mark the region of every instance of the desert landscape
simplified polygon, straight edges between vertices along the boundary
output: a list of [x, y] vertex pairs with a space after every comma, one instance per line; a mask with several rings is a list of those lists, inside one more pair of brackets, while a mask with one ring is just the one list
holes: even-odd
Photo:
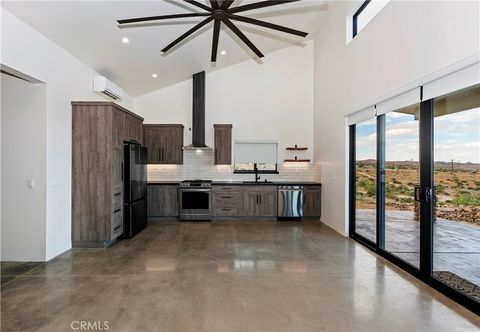
[[[464, 222], [480, 226], [480, 164], [472, 163], [436, 162], [434, 177], [436, 202], [435, 200], [436, 217], [459, 222]], [[419, 182], [419, 166], [417, 161], [388, 161], [386, 165], [386, 210], [414, 211], [414, 188]], [[356, 162], [356, 182], [357, 192], [356, 207], [363, 209], [375, 209], [376, 191], [376, 169], [374, 160], [364, 160]]]

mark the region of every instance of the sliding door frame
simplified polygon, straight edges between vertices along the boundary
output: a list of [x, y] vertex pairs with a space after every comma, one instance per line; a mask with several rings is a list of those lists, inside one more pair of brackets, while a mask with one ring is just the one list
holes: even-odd
[[[369, 239], [361, 235], [356, 232], [356, 125], [354, 124], [349, 126], [349, 171], [350, 176], [349, 187], [349, 236], [360, 242], [366, 246], [374, 250], [377, 246], [377, 244]], [[376, 216], [378, 212], [378, 202], [377, 200], [376, 209]], [[376, 227], [378, 227], [378, 218], [376, 218]], [[376, 199], [378, 200], [378, 195], [376, 195]], [[378, 229], [376, 233], [378, 237]], [[377, 143], [378, 141], [378, 134], [377, 136]]]
[[420, 198], [419, 202], [420, 206], [420, 269], [422, 276], [427, 277], [432, 276], [433, 270], [433, 229], [434, 207], [433, 190], [434, 160], [433, 151], [434, 139], [433, 135], [434, 101], [431, 99], [420, 103], [420, 136], [419, 134], [420, 145], [419, 151], [420, 151], [419, 161], [420, 167]]
[[480, 306], [476, 301], [448, 285], [433, 277], [433, 232], [434, 202], [433, 198], [434, 178], [434, 157], [433, 153], [434, 139], [434, 99], [420, 101], [420, 122], [419, 126], [420, 150], [419, 162], [420, 168], [420, 255], [419, 269], [385, 250], [385, 125], [385, 114], [377, 116], [377, 128], [376, 185], [377, 191], [376, 200], [376, 243], [356, 233], [356, 157], [356, 124], [349, 126], [349, 212], [349, 236], [353, 239], [372, 250], [380, 256], [386, 259], [420, 280], [480, 316]]

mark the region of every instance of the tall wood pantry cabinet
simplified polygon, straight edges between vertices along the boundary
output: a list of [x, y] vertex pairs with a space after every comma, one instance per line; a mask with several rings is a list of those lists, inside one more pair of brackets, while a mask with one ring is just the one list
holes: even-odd
[[143, 118], [112, 102], [72, 102], [72, 244], [74, 248], [85, 247], [105, 247], [123, 234], [123, 176], [124, 154], [123, 145], [125, 141], [142, 143]]

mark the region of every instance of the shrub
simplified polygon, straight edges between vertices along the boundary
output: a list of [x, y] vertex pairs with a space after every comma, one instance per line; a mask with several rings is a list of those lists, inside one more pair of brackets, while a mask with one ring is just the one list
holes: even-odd
[[436, 187], [436, 193], [439, 194], [446, 194], [446, 186], [441, 184], [437, 184]]
[[401, 199], [400, 197], [400, 202], [403, 203], [405, 203], [410, 204], [414, 202], [413, 198], [409, 197], [402, 197]]
[[464, 190], [462, 190], [462, 192], [456, 198], [452, 200], [452, 203], [456, 205], [471, 206], [479, 206], [480, 204], [480, 194], [479, 192], [475, 192]]

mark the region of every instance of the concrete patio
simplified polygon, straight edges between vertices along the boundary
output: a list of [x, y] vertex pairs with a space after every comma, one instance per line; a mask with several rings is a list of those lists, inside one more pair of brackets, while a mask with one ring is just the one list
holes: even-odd
[[[480, 226], [442, 219], [438, 219], [434, 224], [434, 271], [449, 271], [475, 284], [480, 286]], [[385, 239], [385, 249], [411, 264], [418, 267], [419, 263], [419, 249], [420, 223], [413, 219], [413, 211], [406, 211], [386, 210]], [[375, 209], [357, 209], [356, 233], [375, 241]]]

